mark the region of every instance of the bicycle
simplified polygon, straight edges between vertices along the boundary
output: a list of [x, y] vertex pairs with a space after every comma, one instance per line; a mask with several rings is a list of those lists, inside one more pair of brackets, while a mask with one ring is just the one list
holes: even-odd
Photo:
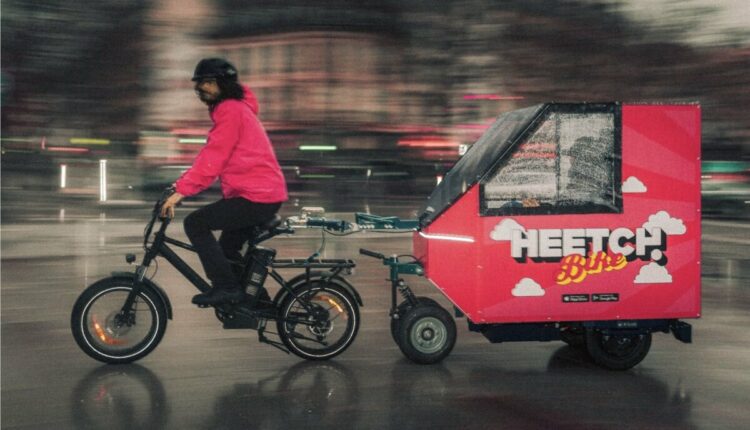
[[[342, 275], [351, 273], [356, 264], [351, 260], [317, 258], [321, 249], [304, 259], [275, 259], [276, 251], [258, 244], [281, 234], [295, 234], [288, 221], [285, 226], [277, 214], [272, 220], [256, 227], [241, 261], [233, 262], [246, 292], [245, 298], [240, 303], [215, 305], [215, 315], [225, 329], [253, 329], [258, 331], [259, 341], [309, 360], [326, 360], [344, 352], [354, 341], [360, 325], [359, 308], [363, 303], [357, 291]], [[71, 326], [74, 338], [81, 349], [94, 359], [111, 364], [129, 363], [145, 357], [157, 347], [166, 332], [167, 320], [172, 319], [172, 306], [166, 292], [145, 274], [157, 257], [162, 257], [201, 292], [209, 291], [210, 285], [167, 245], [173, 245], [195, 253], [191, 245], [166, 236], [166, 231], [172, 219], [159, 217], [159, 210], [170, 193], [166, 190], [157, 201], [144, 231], [144, 256], [133, 272], [117, 272], [92, 284], [83, 291], [76, 301], [71, 314]], [[346, 221], [309, 218], [304, 227], [319, 227], [326, 231], [343, 231], [348, 227]], [[301, 268], [304, 272], [287, 281], [275, 269]], [[281, 287], [272, 300], [264, 286], [269, 276]], [[266, 337], [267, 321], [275, 321], [277, 326], [278, 341]], [[136, 259], [135, 254], [126, 254], [126, 263], [133, 264]], [[162, 223], [151, 239], [157, 218]]]

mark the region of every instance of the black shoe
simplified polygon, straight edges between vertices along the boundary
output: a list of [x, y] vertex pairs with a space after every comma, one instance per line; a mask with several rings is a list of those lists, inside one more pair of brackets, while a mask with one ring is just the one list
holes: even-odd
[[193, 297], [191, 301], [194, 304], [202, 306], [208, 306], [203, 304], [203, 302], [210, 299], [210, 298], [213, 294], [215, 290], [216, 289], [212, 288], [211, 289], [203, 293], [198, 294], [194, 296]]
[[198, 294], [192, 298], [192, 303], [201, 306], [207, 306], [228, 303], [237, 303], [245, 299], [245, 293], [239, 288], [228, 289], [222, 288], [213, 288], [206, 293]]

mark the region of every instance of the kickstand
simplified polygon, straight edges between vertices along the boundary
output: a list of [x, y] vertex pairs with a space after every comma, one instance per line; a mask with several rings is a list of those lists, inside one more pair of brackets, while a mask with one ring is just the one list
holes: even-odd
[[272, 346], [290, 355], [290, 353], [283, 343], [273, 341], [267, 338], [264, 333], [265, 329], [265, 321], [263, 321], [259, 327], [258, 330], [259, 342], [267, 344]]

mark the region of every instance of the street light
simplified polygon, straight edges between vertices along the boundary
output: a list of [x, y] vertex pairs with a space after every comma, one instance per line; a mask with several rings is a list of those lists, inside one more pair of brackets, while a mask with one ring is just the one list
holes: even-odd
[[67, 165], [65, 164], [61, 164], [60, 167], [60, 188], [62, 189], [66, 188], [67, 180]]
[[100, 162], [100, 201], [103, 202], [107, 200], [107, 173], [106, 168], [107, 160], [102, 159]]

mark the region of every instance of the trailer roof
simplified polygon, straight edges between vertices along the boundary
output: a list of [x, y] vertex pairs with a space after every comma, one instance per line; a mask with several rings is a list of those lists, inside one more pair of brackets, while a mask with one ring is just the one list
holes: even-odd
[[445, 176], [441, 183], [434, 189], [426, 204], [420, 211], [419, 221], [421, 227], [426, 227], [461, 197], [468, 189], [479, 181], [488, 172], [528, 129], [534, 125], [543, 114], [549, 104], [541, 104], [501, 114], [485, 133], [470, 148], [464, 155]]

